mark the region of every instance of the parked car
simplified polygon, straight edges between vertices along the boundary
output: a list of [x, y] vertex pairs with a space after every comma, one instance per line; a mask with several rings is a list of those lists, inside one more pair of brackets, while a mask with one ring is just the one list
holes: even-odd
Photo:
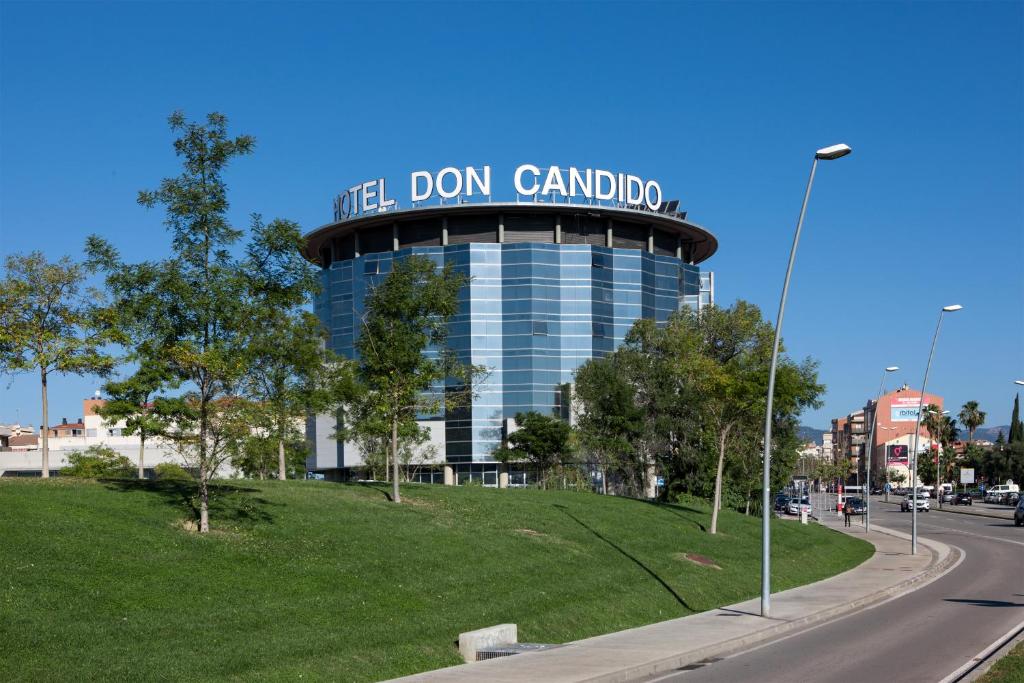
[[970, 494], [966, 493], [957, 493], [954, 497], [952, 503], [955, 505], [965, 505], [972, 506], [973, 500]]
[[1020, 492], [1012, 492], [1008, 494], [1008, 498], [1007, 503], [1010, 505], [1017, 505], [1021, 498]]
[[1015, 526], [1024, 526], [1024, 498], [1020, 498], [1017, 504], [1014, 515], [1014, 522]]
[[784, 494], [776, 495], [774, 502], [774, 510], [777, 512], [781, 512], [785, 511], [789, 503], [790, 497]]
[[1015, 484], [1004, 484], [993, 486], [986, 491], [985, 502], [992, 502], [994, 503], [1005, 502], [1009, 493], [1019, 493], [1019, 485]]
[[865, 501], [861, 498], [849, 498], [848, 501], [852, 509], [851, 514], [857, 515], [861, 515], [866, 513], [866, 505]]
[[[930, 499], [925, 496], [919, 496], [916, 501], [918, 511], [930, 511]], [[913, 504], [913, 496], [908, 493], [901, 502], [901, 511], [906, 512], [911, 511]]]
[[797, 515], [801, 513], [801, 509], [805, 510], [809, 515], [813, 511], [808, 497], [804, 497], [803, 499], [791, 498], [787, 504], [786, 510], [788, 514]]
[[941, 497], [941, 503], [951, 503], [954, 501], [956, 494], [949, 492], [942, 492]]

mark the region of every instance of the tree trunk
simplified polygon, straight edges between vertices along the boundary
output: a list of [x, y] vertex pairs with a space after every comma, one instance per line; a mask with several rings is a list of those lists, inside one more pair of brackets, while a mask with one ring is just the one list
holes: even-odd
[[[200, 516], [199, 533], [209, 533], [208, 482], [212, 474], [208, 470], [207, 450], [208, 446], [207, 438], [208, 430], [208, 406], [204, 400], [200, 405], [199, 462], [199, 482]], [[205, 386], [203, 393], [205, 397]]]
[[719, 455], [716, 472], [713, 506], [710, 533], [717, 534], [717, 527], [718, 515], [720, 508], [721, 494], [726, 442], [727, 437], [730, 427], [727, 426], [721, 433], [719, 441]]
[[42, 408], [42, 421], [43, 423], [41, 431], [42, 447], [42, 453], [41, 474], [42, 478], [49, 478], [49, 458], [48, 435], [48, 408], [47, 385], [47, 373], [45, 369], [41, 369], [41, 386]]
[[399, 480], [399, 462], [397, 449], [398, 447], [398, 421], [397, 416], [392, 419], [391, 450], [391, 456], [393, 468], [392, 486], [393, 500], [396, 503], [400, 503]]
[[138, 464], [138, 477], [140, 480], [145, 479], [144, 468], [144, 457], [145, 439], [144, 432], [140, 432], [140, 446]]
[[200, 466], [199, 490], [200, 516], [199, 533], [209, 533], [208, 484], [208, 476], [206, 470], [205, 464]]
[[286, 473], [285, 450], [285, 444], [283, 438], [279, 438], [278, 443], [278, 465], [279, 469], [278, 474], [278, 479], [282, 481], [286, 480], [287, 476]]
[[608, 495], [607, 474], [607, 469], [608, 468], [604, 467], [601, 469], [602, 473], [602, 491], [603, 495]]

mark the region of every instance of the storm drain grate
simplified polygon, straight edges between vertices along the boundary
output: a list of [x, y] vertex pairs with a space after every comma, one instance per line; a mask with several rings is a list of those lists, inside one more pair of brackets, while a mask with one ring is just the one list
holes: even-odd
[[517, 643], [513, 644], [501, 645], [484, 648], [477, 650], [477, 661], [487, 660], [502, 657], [531, 652], [536, 652], [561, 647], [561, 645], [530, 643]]

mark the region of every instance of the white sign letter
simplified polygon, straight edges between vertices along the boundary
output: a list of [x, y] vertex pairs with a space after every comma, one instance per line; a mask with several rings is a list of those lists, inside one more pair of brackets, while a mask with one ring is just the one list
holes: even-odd
[[[436, 187], [438, 195], [445, 199], [453, 198], [462, 192], [463, 180], [462, 175], [459, 170], [453, 167], [446, 167], [439, 172], [436, 179]], [[443, 186], [444, 178], [449, 175], [455, 176], [456, 184], [453, 190], [447, 192]]]
[[475, 183], [481, 194], [489, 196], [491, 193], [491, 171], [490, 166], [483, 166], [483, 181], [473, 167], [466, 167], [466, 193], [469, 197], [474, 194], [473, 187]]
[[[626, 203], [633, 205], [638, 205], [642, 203], [643, 199], [643, 182], [639, 177], [632, 175], [626, 175]], [[634, 187], [636, 191], [634, 195]]]
[[570, 167], [569, 171], [570, 175], [570, 184], [569, 195], [574, 198], [577, 194], [577, 189], [581, 189], [582, 196], [589, 199], [593, 198], [592, 186], [593, 173], [592, 169], [585, 169], [585, 181], [576, 167]]
[[563, 197], [567, 196], [567, 190], [560, 170], [556, 165], [549, 168], [541, 193], [546, 195], [556, 190]]
[[[538, 185], [537, 178], [539, 177], [540, 171], [538, 167], [529, 164], [525, 164], [518, 167], [515, 172], [514, 179], [514, 183], [517, 193], [529, 196], [535, 195], [538, 189]], [[522, 175], [527, 172], [533, 175], [534, 179], [533, 187], [527, 189], [522, 183]]]
[[[647, 206], [651, 211], [657, 211], [660, 207], [662, 203], [662, 191], [659, 184], [655, 181], [647, 181], [644, 191], [644, 194]], [[654, 190], [655, 199], [652, 199], [652, 190]]]
[[362, 200], [362, 212], [365, 213], [371, 210], [377, 210], [377, 203], [369, 200], [377, 198], [377, 193], [373, 190], [376, 186], [376, 181], [369, 181], [362, 184], [361, 188]]
[[[433, 192], [433, 177], [428, 171], [414, 171], [411, 175], [411, 201], [421, 201], [429, 198]], [[426, 180], [426, 188], [424, 192], [419, 192], [418, 188], [420, 179]]]
[[378, 181], [380, 189], [380, 203], [379, 201], [380, 210], [385, 211], [396, 205], [395, 199], [386, 199], [386, 192], [385, 179], [381, 177]]
[[[613, 198], [615, 194], [615, 178], [613, 174], [607, 171], [601, 170], [595, 170], [595, 190], [594, 195], [597, 200], [609, 200]], [[602, 190], [602, 179], [608, 180], [608, 189], [606, 192]]]

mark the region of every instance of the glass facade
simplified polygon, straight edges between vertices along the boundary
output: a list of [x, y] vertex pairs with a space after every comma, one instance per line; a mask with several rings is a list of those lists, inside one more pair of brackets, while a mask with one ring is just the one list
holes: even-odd
[[[534, 242], [502, 243], [483, 242], [411, 247], [356, 256], [331, 262], [321, 273], [323, 289], [315, 309], [329, 331], [329, 345], [335, 352], [352, 359], [366, 292], [390, 272], [393, 261], [414, 254], [427, 255], [439, 263], [449, 261], [472, 279], [460, 292], [459, 310], [449, 324], [449, 342], [464, 362], [485, 366], [489, 371], [469, 409], [445, 416], [445, 460], [450, 463], [492, 463], [491, 450], [501, 442], [506, 419], [531, 409], [544, 414], [567, 415], [567, 406], [563, 406], [563, 385], [572, 381], [574, 371], [589, 358], [602, 356], [618, 347], [636, 319], [646, 318], [661, 322], [683, 305], [699, 306], [710, 301], [707, 282], [698, 268], [675, 257], [632, 248]], [[486, 480], [492, 472], [486, 467], [477, 475]]]

